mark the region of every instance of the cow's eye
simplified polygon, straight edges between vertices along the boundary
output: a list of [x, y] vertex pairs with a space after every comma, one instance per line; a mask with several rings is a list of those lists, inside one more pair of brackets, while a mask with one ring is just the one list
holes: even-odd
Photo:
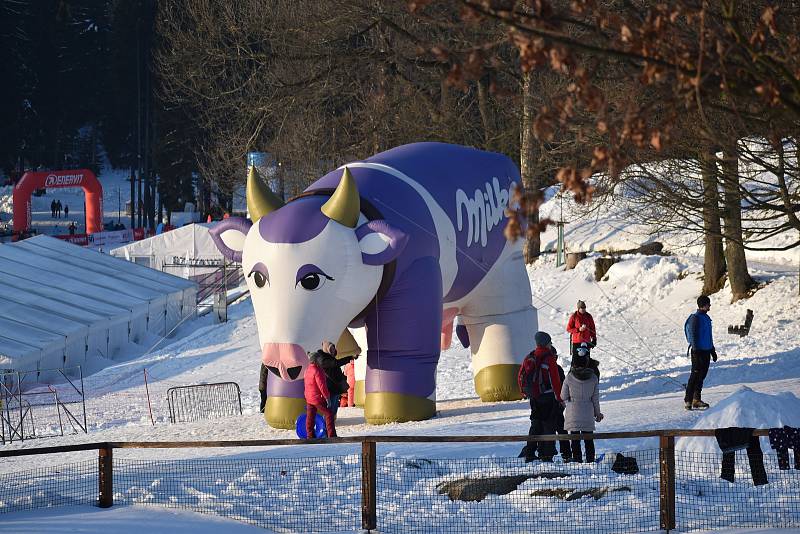
[[256, 286], [259, 288], [263, 288], [267, 283], [267, 278], [262, 272], [254, 270], [250, 272], [249, 276], [253, 276]]
[[318, 273], [309, 273], [302, 278], [299, 282], [301, 286], [305, 289], [310, 291], [314, 291], [318, 289], [323, 285], [324, 281]]

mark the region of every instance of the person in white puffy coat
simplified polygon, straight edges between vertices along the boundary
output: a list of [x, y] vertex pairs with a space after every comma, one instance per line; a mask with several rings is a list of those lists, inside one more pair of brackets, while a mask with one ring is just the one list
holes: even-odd
[[[603, 415], [600, 410], [599, 397], [599, 380], [593, 371], [588, 365], [588, 356], [575, 355], [569, 372], [562, 386], [561, 397], [565, 405], [565, 419], [564, 428], [572, 434], [583, 433], [592, 433], [595, 429], [595, 423], [603, 420]], [[585, 440], [587, 462], [593, 462], [595, 458], [594, 440], [590, 439]], [[580, 441], [573, 441], [572, 446], [573, 461], [583, 462]]]

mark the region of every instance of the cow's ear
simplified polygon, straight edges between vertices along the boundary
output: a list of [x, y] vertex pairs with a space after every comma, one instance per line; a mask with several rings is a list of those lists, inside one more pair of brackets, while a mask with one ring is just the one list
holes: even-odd
[[357, 228], [355, 232], [361, 249], [363, 262], [368, 265], [385, 265], [397, 258], [404, 249], [408, 241], [408, 236], [400, 230], [391, 226], [384, 220], [374, 220], [366, 223]]
[[232, 261], [241, 262], [245, 239], [248, 232], [252, 225], [251, 221], [247, 219], [239, 217], [230, 217], [218, 223], [209, 230], [209, 234], [217, 247], [226, 258]]

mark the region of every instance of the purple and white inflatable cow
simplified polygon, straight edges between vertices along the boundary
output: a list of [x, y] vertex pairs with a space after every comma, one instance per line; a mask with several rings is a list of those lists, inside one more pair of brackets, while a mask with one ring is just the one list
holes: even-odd
[[241, 261], [256, 315], [263, 363], [270, 369], [265, 416], [270, 426], [293, 429], [295, 417], [304, 411], [302, 376], [308, 363], [306, 352], [316, 350], [324, 340], [338, 340], [346, 328], [366, 327], [365, 418], [370, 424], [427, 419], [435, 414], [436, 370], [441, 348], [449, 347], [455, 317], [467, 330], [461, 341], [471, 346], [475, 388], [483, 401], [520, 399], [516, 378], [520, 362], [531, 349], [538, 323], [519, 241], [509, 243], [502, 234], [507, 220], [504, 213], [519, 177], [515, 164], [503, 155], [448, 144], [418, 143], [398, 147], [336, 170], [315, 182], [302, 194], [282, 206], [253, 175], [247, 184], [248, 206], [252, 221], [234, 217], [218, 223], [210, 232], [221, 251], [232, 260]]

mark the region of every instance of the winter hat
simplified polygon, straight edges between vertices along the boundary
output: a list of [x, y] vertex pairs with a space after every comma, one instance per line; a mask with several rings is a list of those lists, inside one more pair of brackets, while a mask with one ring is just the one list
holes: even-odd
[[582, 342], [581, 346], [576, 349], [576, 355], [580, 357], [588, 357], [589, 353], [589, 350], [587, 346], [583, 343]]
[[584, 301], [580, 300], [578, 300], [577, 304], [577, 308], [580, 309], [586, 309], [586, 304]]
[[331, 342], [325, 340], [322, 344], [322, 350], [327, 353], [335, 357], [337, 353], [335, 345]]
[[545, 347], [551, 345], [551, 336], [545, 332], [539, 331], [534, 335], [535, 344], [540, 347]]

